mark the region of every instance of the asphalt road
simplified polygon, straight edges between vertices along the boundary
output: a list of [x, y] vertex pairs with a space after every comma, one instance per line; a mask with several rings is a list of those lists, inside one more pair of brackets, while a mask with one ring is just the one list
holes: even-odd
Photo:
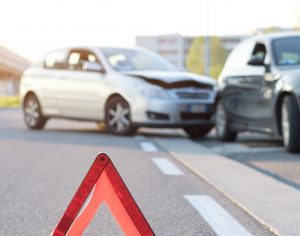
[[[99, 151], [108, 153], [123, 179], [154, 231], [156, 235], [273, 235], [266, 227], [258, 222], [251, 216], [204, 180], [179, 163], [165, 150], [160, 147], [151, 137], [160, 136], [171, 138], [183, 135], [178, 131], [142, 130], [136, 137], [122, 137], [112, 136], [98, 130], [96, 124], [70, 121], [51, 120], [43, 131], [30, 131], [24, 127], [20, 110], [0, 110], [0, 235], [49, 235], [54, 228], [94, 159]], [[111, 215], [107, 207], [103, 205], [99, 209], [95, 217], [85, 232], [85, 235], [122, 235], [121, 231]], [[155, 162], [153, 158], [158, 158], [172, 165], [174, 169], [159, 167]], [[198, 141], [212, 146], [213, 138]], [[163, 171], [173, 171], [173, 175], [169, 175]]]

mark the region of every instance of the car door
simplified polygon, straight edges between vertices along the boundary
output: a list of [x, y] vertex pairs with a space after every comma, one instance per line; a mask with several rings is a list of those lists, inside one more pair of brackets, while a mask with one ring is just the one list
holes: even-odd
[[61, 114], [60, 108], [58, 102], [58, 97], [61, 92], [62, 86], [61, 79], [67, 70], [66, 65], [67, 49], [56, 50], [51, 52], [46, 55], [41, 69], [38, 75], [35, 79], [35, 84], [39, 91], [39, 99], [43, 109], [44, 113], [51, 116], [60, 116]]
[[96, 54], [89, 50], [81, 49], [75, 49], [70, 51], [67, 61], [69, 72], [62, 77], [63, 83], [63, 92], [59, 98], [59, 103], [64, 117], [92, 120], [99, 120], [103, 115], [101, 112], [104, 106], [105, 98], [108, 92], [106, 82], [106, 74], [103, 72], [97, 71], [88, 71], [83, 68], [84, 62], [100, 63], [100, 61]]
[[256, 42], [252, 40], [248, 40], [240, 45], [230, 56], [228, 63], [226, 63], [224, 70], [222, 74], [225, 87], [222, 93], [223, 102], [226, 110], [235, 122], [235, 124], [243, 125], [247, 129], [250, 127], [261, 127], [261, 118], [265, 112], [263, 102], [265, 67], [260, 67], [248, 65], [248, 61], [256, 51]]
[[276, 119], [274, 119], [274, 114], [272, 102], [273, 102], [273, 95], [278, 78], [276, 75], [271, 72], [270, 49], [267, 44], [261, 41], [258, 41], [255, 46], [252, 56], [253, 57], [259, 58], [263, 61], [263, 65], [259, 65], [253, 66], [259, 70], [264, 72], [262, 79], [262, 83], [260, 91], [257, 98], [257, 103], [255, 103], [253, 108], [257, 111], [259, 116], [255, 117], [253, 127], [257, 127], [267, 132], [271, 132], [274, 130], [275, 124]]

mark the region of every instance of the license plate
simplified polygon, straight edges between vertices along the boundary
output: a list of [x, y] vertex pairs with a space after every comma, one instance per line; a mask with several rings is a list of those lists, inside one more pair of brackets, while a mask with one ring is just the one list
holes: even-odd
[[188, 105], [188, 112], [199, 113], [203, 113], [207, 112], [207, 106], [202, 104], [198, 105]]

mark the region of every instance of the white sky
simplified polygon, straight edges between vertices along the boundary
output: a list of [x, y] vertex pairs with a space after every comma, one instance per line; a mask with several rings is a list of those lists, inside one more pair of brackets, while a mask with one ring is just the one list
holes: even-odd
[[0, 44], [9, 46], [28, 58], [34, 61], [40, 58], [46, 51], [63, 46], [76, 45], [98, 45], [133, 46], [135, 35], [151, 35], [177, 33], [184, 35], [202, 35], [206, 33], [218, 35], [232, 35], [249, 33], [257, 28], [273, 26], [292, 27], [300, 23], [300, 0], [178, 0], [86, 0], [82, 1], [72, 0], [10, 0], [6, 1], [2, 0], [0, 16]]

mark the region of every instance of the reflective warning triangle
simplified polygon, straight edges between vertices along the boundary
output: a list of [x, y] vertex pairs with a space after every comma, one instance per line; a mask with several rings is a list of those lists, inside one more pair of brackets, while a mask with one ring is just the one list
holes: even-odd
[[[54, 236], [68, 235], [73, 236], [81, 235], [84, 231], [96, 213], [101, 203], [105, 202], [116, 220], [125, 234], [125, 235], [132, 236], [141, 235], [150, 236], [154, 234], [150, 226], [146, 220], [138, 206], [134, 200], [116, 169], [107, 155], [101, 152], [97, 157], [88, 172], [78, 189], [52, 234]], [[87, 200], [90, 195], [89, 201]]]

